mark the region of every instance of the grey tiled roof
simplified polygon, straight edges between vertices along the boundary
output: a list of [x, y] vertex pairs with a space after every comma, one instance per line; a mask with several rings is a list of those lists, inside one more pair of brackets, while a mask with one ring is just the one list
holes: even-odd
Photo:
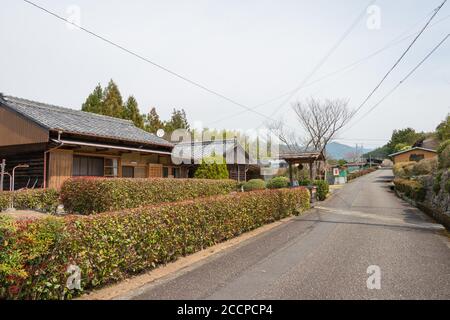
[[167, 141], [141, 129], [136, 127], [132, 121], [105, 116], [81, 111], [37, 102], [9, 96], [4, 96], [2, 102], [8, 107], [19, 113], [42, 126], [50, 130], [59, 130], [70, 133], [129, 141], [171, 147], [173, 145]]
[[231, 139], [232, 140], [213, 140], [198, 142], [184, 142], [176, 144], [172, 152], [172, 157], [180, 159], [188, 159], [192, 160], [196, 163], [200, 163], [203, 158], [215, 155], [222, 155], [226, 157], [229, 155], [234, 156], [233, 151], [237, 148], [236, 152], [237, 156], [236, 163], [243, 164], [254, 161], [245, 152], [244, 148], [236, 141]]

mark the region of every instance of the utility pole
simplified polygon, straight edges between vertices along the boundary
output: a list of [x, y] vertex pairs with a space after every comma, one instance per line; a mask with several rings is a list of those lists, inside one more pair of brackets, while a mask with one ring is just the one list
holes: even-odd
[[2, 161], [0, 165], [0, 191], [3, 191], [4, 175], [5, 171], [6, 161], [5, 159], [2, 159]]

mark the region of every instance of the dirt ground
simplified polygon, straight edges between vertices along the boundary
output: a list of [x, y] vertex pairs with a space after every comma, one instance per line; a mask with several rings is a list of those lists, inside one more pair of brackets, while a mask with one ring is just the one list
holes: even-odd
[[31, 210], [16, 210], [12, 211], [4, 211], [0, 213], [0, 214], [12, 217], [13, 218], [19, 220], [40, 219], [44, 218], [49, 216], [49, 214]]

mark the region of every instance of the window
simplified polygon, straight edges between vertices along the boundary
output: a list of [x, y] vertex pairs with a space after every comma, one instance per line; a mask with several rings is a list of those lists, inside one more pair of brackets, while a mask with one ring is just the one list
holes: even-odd
[[422, 154], [411, 154], [409, 158], [409, 161], [415, 161], [417, 162], [424, 159], [424, 155]]
[[122, 177], [127, 178], [133, 178], [134, 176], [134, 167], [130, 166], [122, 166]]
[[163, 168], [163, 177], [166, 178], [180, 178], [181, 176], [181, 171], [179, 167], [165, 166]]
[[104, 176], [109, 177], [117, 177], [118, 175], [118, 160], [115, 158], [105, 158], [104, 161]]
[[104, 158], [93, 157], [79, 156], [75, 155], [73, 158], [73, 169], [72, 176], [104, 176]]

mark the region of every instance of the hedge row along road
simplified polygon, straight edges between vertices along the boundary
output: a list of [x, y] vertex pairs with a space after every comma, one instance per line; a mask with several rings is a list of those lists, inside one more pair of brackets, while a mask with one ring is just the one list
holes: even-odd
[[346, 185], [330, 198], [308, 213], [225, 251], [194, 266], [188, 272], [184, 271], [169, 276], [117, 298], [140, 299], [351, 299], [450, 299], [450, 240], [442, 234], [442, 226], [437, 224], [418, 210], [395, 196], [388, 183], [393, 179], [392, 170], [382, 169], [357, 179]]
[[94, 215], [63, 218], [50, 218], [34, 221], [15, 221], [5, 216], [0, 216], [0, 299], [67, 299], [83, 293], [80, 289], [90, 289], [121, 280], [127, 277], [172, 261], [181, 256], [190, 254], [274, 221], [306, 211], [310, 204], [309, 191], [304, 188], [268, 190], [217, 196], [98, 214]]

